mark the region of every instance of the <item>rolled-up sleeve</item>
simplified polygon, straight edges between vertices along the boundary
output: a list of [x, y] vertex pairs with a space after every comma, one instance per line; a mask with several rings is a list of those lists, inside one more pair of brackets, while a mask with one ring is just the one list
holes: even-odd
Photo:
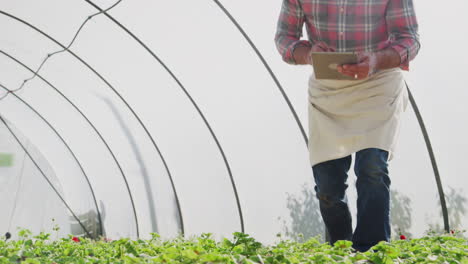
[[283, 0], [282, 8], [280, 14], [278, 21], [277, 27], [277, 31], [275, 36], [275, 40], [276, 46], [284, 61], [290, 64], [296, 64], [293, 54], [295, 49], [299, 46], [311, 46], [310, 42], [306, 40], [299, 40], [302, 36], [302, 31], [304, 23], [304, 14], [299, 2], [299, 0]]
[[413, 0], [390, 0], [386, 15], [386, 19], [388, 31], [392, 38], [392, 43], [390, 47], [394, 49], [400, 54], [401, 62], [400, 67], [405, 70], [409, 70], [409, 62], [415, 58], [418, 53], [420, 48], [420, 44], [418, 30], [418, 25], [413, 3]]

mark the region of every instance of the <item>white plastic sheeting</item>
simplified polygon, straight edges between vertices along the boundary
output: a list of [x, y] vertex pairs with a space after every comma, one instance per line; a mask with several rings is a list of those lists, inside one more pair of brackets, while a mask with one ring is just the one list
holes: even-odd
[[[45, 157], [71, 210], [62, 207], [60, 227], [65, 231], [84, 233], [69, 229], [77, 223], [70, 212], [75, 212], [80, 220], [101, 218], [103, 235], [110, 237], [149, 237], [149, 232], [157, 232], [167, 238], [183, 232], [187, 236], [204, 232], [227, 236], [236, 231], [244, 231], [265, 242], [274, 241], [278, 232], [294, 237], [301, 232], [307, 236], [324, 234], [313, 190], [313, 182], [304, 139], [292, 112], [273, 79], [253, 49], [215, 1], [122, 1], [105, 15], [97, 15], [85, 24], [70, 49], [49, 58], [35, 78], [14, 95], [10, 94], [0, 101], [0, 115], [8, 119]], [[109, 0], [83, 1], [44, 0], [39, 2], [22, 0], [12, 1], [0, 0], [0, 77], [0, 84], [11, 90], [18, 88], [24, 80], [32, 76], [47, 55], [67, 47], [86, 18], [99, 11], [93, 4], [104, 9], [116, 3]], [[431, 63], [438, 38], [435, 31], [428, 27], [430, 14], [418, 3], [423, 48], [408, 77], [429, 128], [437, 155], [450, 209], [449, 213], [457, 228], [466, 227], [467, 214], [466, 179], [460, 177], [467, 140], [462, 138], [468, 127], [446, 121], [463, 120], [466, 106], [457, 106], [467, 95], [460, 77], [441, 78], [451, 73], [428, 74], [436, 71]], [[397, 156], [391, 164], [393, 191], [393, 232], [420, 235], [428, 228], [443, 228], [436, 186], [428, 154], [414, 114], [408, 109]], [[222, 1], [250, 37], [272, 69], [296, 110], [302, 125], [306, 127], [307, 80], [310, 68], [284, 65], [275, 49], [273, 39], [280, 2], [262, 1]], [[42, 226], [17, 216], [14, 224], [37, 230], [51, 230], [46, 218]], [[45, 186], [30, 195], [57, 197]], [[20, 181], [16, 172], [2, 170], [11, 184]], [[7, 215], [1, 215], [1, 231], [12, 230]], [[461, 65], [451, 57], [439, 57], [439, 61], [450, 62], [456, 72]], [[5, 201], [10, 207], [14, 192], [4, 192]], [[450, 96], [439, 97], [441, 88], [451, 91]], [[1, 136], [1, 141], [16, 146], [11, 138]], [[19, 200], [24, 210], [31, 207], [25, 200]], [[27, 104], [37, 111], [57, 132], [35, 113]], [[39, 177], [36, 171], [22, 177]], [[437, 112], [431, 112], [431, 105], [438, 105]], [[356, 197], [350, 187], [350, 202]], [[57, 213], [50, 212], [50, 218], [58, 219]], [[0, 88], [0, 97], [6, 93]]]
[[[73, 191], [68, 190], [66, 195], [60, 180], [56, 176], [54, 171], [42, 154], [8, 121], [3, 118], [0, 123], [1, 149], [2, 163], [0, 167], [0, 198], [2, 210], [2, 216], [0, 220], [0, 226], [5, 230], [17, 231], [16, 228], [26, 228], [36, 230], [43, 228], [51, 230], [55, 227], [65, 223], [58, 233], [62, 235], [72, 232], [73, 220], [71, 220], [66, 207], [61, 198], [69, 202], [76, 202]], [[75, 213], [86, 213], [86, 211], [79, 211], [79, 209], [90, 209], [86, 195], [85, 187], [81, 196], [80, 204], [74, 204], [76, 209]], [[89, 227], [90, 232], [95, 232], [99, 229], [96, 225], [98, 221], [94, 218], [86, 220], [93, 225]], [[73, 230], [76, 234], [84, 234], [83, 228], [78, 225]]]

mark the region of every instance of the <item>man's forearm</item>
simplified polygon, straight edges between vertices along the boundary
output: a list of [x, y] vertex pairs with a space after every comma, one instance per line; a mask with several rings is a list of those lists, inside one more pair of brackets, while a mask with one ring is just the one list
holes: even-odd
[[377, 64], [376, 66], [377, 70], [382, 70], [394, 68], [399, 67], [401, 63], [401, 58], [399, 54], [395, 49], [391, 48], [387, 48], [387, 49], [380, 51], [379, 50], [376, 54], [377, 58]]
[[296, 64], [301, 65], [305, 65], [310, 64], [310, 58], [307, 57], [309, 56], [311, 49], [311, 47], [304, 46], [300, 46], [295, 49], [293, 54]]

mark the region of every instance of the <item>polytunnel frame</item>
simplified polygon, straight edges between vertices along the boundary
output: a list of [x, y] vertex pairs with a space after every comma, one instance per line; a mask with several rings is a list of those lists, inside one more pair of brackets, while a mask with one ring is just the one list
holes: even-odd
[[[68, 144], [53, 126], [38, 112], [28, 103], [14, 93], [10, 93], [18, 100], [26, 106], [38, 116], [56, 135], [62, 142], [68, 150], [73, 157], [73, 158], [80, 168], [85, 177], [95, 202], [95, 206], [97, 206], [93, 190], [91, 186], [88, 178], [81, 164], [74, 153], [71, 149]], [[85, 227], [65, 200], [59, 193], [57, 189], [56, 189], [42, 170], [27, 150], [25, 146], [21, 142], [8, 125], [0, 114], [0, 118], [5, 125], [28, 156], [49, 184], [53, 189], [60, 199], [64, 204], [86, 233], [88, 237], [92, 237], [89, 232]], [[0, 87], [8, 91], [12, 91], [4, 86], [5, 85], [0, 84]]]
[[[226, 156], [223, 149], [209, 123], [200, 109], [194, 100], [179, 80], [160, 58], [155, 55], [155, 53], [148, 48], [143, 42], [130, 31], [98, 6], [88, 0], [87, 2], [101, 12], [96, 14], [104, 14], [131, 36], [155, 58], [166, 70], [179, 85], [192, 103], [204, 121], [217, 145], [223, 158], [225, 164], [228, 171], [233, 188], [240, 218], [241, 227], [241, 231], [245, 232], [243, 217], [236, 185]], [[92, 71], [111, 88], [130, 110], [141, 125], [152, 142], [154, 146], [160, 155], [168, 173], [177, 203], [181, 224], [182, 236], [184, 233], [184, 227], [181, 209], [178, 197], [173, 180], [169, 171], [167, 164], [155, 142], [146, 127], [138, 116], [122, 96], [95, 70], [78, 56], [52, 37], [29, 23], [15, 16], [1, 10], [0, 13], [24, 24], [50, 39], [72, 55], [85, 65]], [[132, 198], [132, 203], [137, 226], [137, 237], [138, 235], [138, 222]], [[48, 56], [43, 62], [37, 71], [38, 72], [44, 63], [50, 56]], [[131, 197], [131, 190], [128, 187], [129, 193]], [[83, 26], [82, 24], [78, 32], [80, 31]], [[91, 18], [89, 17], [85, 22]]]
[[[449, 231], [448, 215], [445, 200], [445, 196], [443, 192], [443, 189], [435, 158], [428, 134], [424, 124], [423, 120], [413, 96], [412, 95], [407, 84], [406, 85], [409, 93], [410, 101], [414, 110], [421, 128], [430, 157], [435, 176], [441, 202], [442, 211], [444, 218], [444, 224], [446, 231]], [[266, 61], [249, 37], [235, 19], [219, 1], [213, 0], [229, 18], [242, 34], [249, 43], [266, 68], [277, 85], [286, 101], [291, 109], [306, 142], [307, 144], [307, 137], [301, 124], [295, 113], [293, 108], [286, 94], [282, 88], [279, 82]], [[154, 53], [147, 48], [139, 39], [112, 17], [93, 3], [91, 1], [85, 0], [90, 4], [102, 12], [115, 23], [125, 30], [156, 58], [178, 83], [180, 84], [177, 79], [164, 64], [161, 60], [158, 59]], [[179, 217], [183, 218], [181, 212]]]
[[[127, 28], [116, 19], [107, 13], [105, 11], [103, 14], [130, 36], [141, 46], [162, 66], [178, 85], [182, 90], [192, 104], [195, 108], [202, 119], [205, 125], [209, 131], [219, 150], [226, 168], [228, 172], [231, 183], [235, 197], [237, 205], [240, 221], [241, 228], [241, 232], [245, 233], [244, 220], [239, 196], [233, 174], [226, 155], [215, 133], [210, 124], [198, 105], [182, 83], [179, 79], [161, 59], [140, 39]], [[103, 10], [90, 0], [84, 0], [89, 4], [98, 10]]]
[[[39, 74], [39, 71], [35, 71], [13, 56], [2, 50], [0, 50], [0, 53], [12, 60], [23, 67], [28, 70], [44, 82], [70, 104], [85, 120], [91, 127], [98, 136], [107, 149], [122, 174], [124, 174], [121, 166], [114, 153], [107, 142], [102, 135], [95, 126], [83, 112], [66, 96], [57, 88]], [[152, 225], [154, 230], [156, 226], [155, 220], [156, 221], [155, 217], [154, 206], [150, 206], [153, 204], [153, 200], [149, 198], [151, 216], [152, 218]], [[105, 236], [101, 217], [100, 213], [99, 208], [97, 208], [98, 216], [98, 218], [101, 224], [101, 235]], [[146, 195], [150, 198], [151, 194]], [[144, 181], [147, 182], [146, 176]], [[93, 190], [92, 186], [89, 187]], [[96, 206], [97, 207], [97, 204], [95, 200]], [[147, 187], [150, 186], [146, 184]]]
[[[175, 197], [181, 225], [181, 232], [182, 236], [185, 233], [182, 213], [178, 196], [168, 165], [153, 138], [150, 134], [148, 130], [134, 110], [115, 88], [100, 74], [92, 67], [85, 61], [80, 57], [68, 49], [62, 44], [48, 34], [29, 23], [19, 18], [4, 11], [0, 10], [0, 13], [17, 21], [33, 29], [64, 49], [84, 65], [90, 70], [110, 88], [114, 94], [116, 94], [132, 113], [144, 130], [152, 142], [153, 145], [157, 151], [163, 163], [168, 174]], [[132, 193], [130, 189], [126, 178], [123, 173], [122, 173], [130, 198], [134, 215], [136, 225], [137, 237], [139, 237], [139, 226], [138, 219], [135, 206], [133, 199]]]
[[[416, 116], [425, 141], [426, 147], [429, 154], [435, 178], [440, 200], [444, 223], [444, 229], [448, 234], [450, 231], [448, 213], [445, 196], [441, 179], [432, 145], [425, 125], [421, 114], [414, 98], [413, 94], [412, 94], [406, 81], [405, 84], [409, 95], [409, 99]], [[243, 28], [224, 6], [219, 0], [213, 0], [229, 19], [240, 32], [249, 44], [261, 61], [264, 66], [271, 76], [278, 87], [291, 110], [304, 138], [307, 146], [308, 140], [303, 128], [285, 92], [277, 78], [259, 50]]]
[[[83, 112], [66, 96], [57, 88], [46, 79], [40, 75], [36, 70], [36, 72], [22, 62], [18, 59], [4, 51], [0, 49], [0, 53], [23, 67], [33, 73], [45, 83], [52, 89], [56, 92], [70, 104], [84, 119], [91, 127], [93, 129], [107, 149], [109, 153], [120, 170], [122, 174], [123, 172], [121, 166], [114, 153], [107, 142], [102, 135], [95, 126]], [[103, 224], [100, 211], [98, 207], [96, 198], [94, 194], [94, 189], [90, 183], [91, 192], [92, 190], [94, 201], [96, 206], [98, 217], [100, 224], [100, 229], [101, 235], [105, 236], [104, 231]]]
[[[15, 16], [1, 10], [0, 9], [0, 13], [15, 20], [20, 22], [46, 37], [50, 40], [63, 48], [85, 65], [106, 83], [109, 83], [96, 71], [84, 61], [63, 45], [49, 35], [37, 28], [31, 24]], [[119, 165], [119, 169], [124, 180], [130, 199], [132, 206], [136, 227], [137, 237], [139, 237], [139, 228], [138, 219], [132, 193], [131, 192], [127, 179], [123, 171]], [[6, 94], [14, 94], [18, 89], [14, 90], [9, 90]], [[48, 57], [42, 62], [40, 68], [44, 63]], [[35, 77], [39, 71], [37, 70], [34, 75]]]

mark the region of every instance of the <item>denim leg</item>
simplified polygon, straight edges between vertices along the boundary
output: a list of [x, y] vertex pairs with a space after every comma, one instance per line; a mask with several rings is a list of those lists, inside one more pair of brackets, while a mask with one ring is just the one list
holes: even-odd
[[319, 205], [322, 217], [330, 236], [330, 242], [332, 245], [338, 240], [351, 240], [352, 236], [352, 221], [351, 216], [347, 202], [346, 191], [348, 185], [346, 184], [347, 178], [351, 163], [351, 156], [349, 156], [344, 158], [321, 163], [312, 167], [316, 184], [315, 189], [317, 197], [319, 200]]
[[390, 219], [390, 186], [391, 182], [389, 177], [388, 168], [388, 152], [380, 149], [372, 148], [362, 150], [356, 153], [355, 168], [357, 179], [356, 185], [358, 197], [357, 204], [357, 225], [352, 239], [354, 248], [360, 251], [366, 251], [371, 247], [381, 241], [389, 241], [391, 236]]

